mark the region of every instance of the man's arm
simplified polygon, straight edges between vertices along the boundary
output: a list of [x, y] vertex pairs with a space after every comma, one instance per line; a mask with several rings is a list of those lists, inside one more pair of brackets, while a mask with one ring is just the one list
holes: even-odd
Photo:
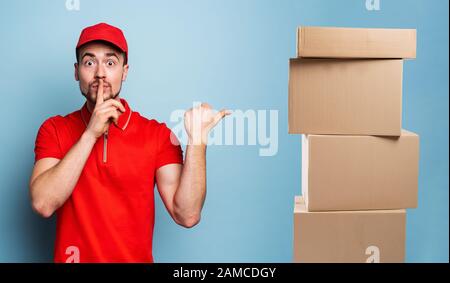
[[82, 170], [96, 140], [96, 139], [85, 134], [83, 134], [79, 141], [72, 147], [62, 160], [54, 158], [43, 158], [37, 161], [33, 169], [32, 175], [30, 179], [30, 194], [33, 209], [43, 217], [48, 218], [69, 198], [78, 180]]
[[200, 221], [202, 208], [206, 197], [206, 151], [207, 137], [209, 132], [228, 112], [223, 110], [213, 116], [210, 106], [206, 104], [202, 104], [201, 106], [186, 112], [185, 117], [185, 127], [189, 138], [189, 142], [186, 149], [186, 155], [184, 165], [176, 164], [171, 164], [163, 166], [157, 170], [156, 175], [157, 187], [164, 203], [169, 213], [176, 223], [188, 228], [195, 226]]
[[103, 100], [103, 83], [100, 79], [96, 104], [87, 127], [85, 131], [79, 139], [61, 160], [54, 158], [43, 158], [37, 161], [33, 169], [29, 184], [31, 201], [33, 209], [43, 217], [49, 217], [70, 197], [93, 147], [98, 137], [102, 135], [108, 128], [111, 122], [117, 123], [120, 112], [125, 112], [124, 106], [118, 101], [111, 99], [105, 102]]
[[176, 223], [188, 228], [195, 226], [200, 220], [200, 216], [206, 194], [206, 146], [202, 145], [188, 145], [186, 151], [186, 157], [184, 165], [178, 164], [168, 164], [158, 169], [156, 174], [157, 180], [157, 186], [164, 203], [169, 213]]

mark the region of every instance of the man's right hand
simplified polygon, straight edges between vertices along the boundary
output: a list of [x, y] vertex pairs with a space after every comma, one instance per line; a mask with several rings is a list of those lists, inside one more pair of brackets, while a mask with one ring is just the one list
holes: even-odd
[[125, 107], [118, 101], [114, 99], [110, 99], [104, 102], [103, 95], [103, 80], [100, 79], [99, 81], [96, 100], [96, 104], [91, 116], [89, 123], [87, 127], [86, 132], [96, 138], [100, 137], [103, 134], [107, 131], [111, 122], [115, 123], [117, 126], [118, 120], [120, 115], [125, 112]]

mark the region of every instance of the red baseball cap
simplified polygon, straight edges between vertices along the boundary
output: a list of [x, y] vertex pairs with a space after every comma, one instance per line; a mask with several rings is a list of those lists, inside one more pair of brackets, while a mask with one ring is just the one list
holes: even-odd
[[119, 28], [110, 25], [105, 23], [100, 23], [95, 25], [84, 28], [81, 33], [76, 48], [77, 49], [83, 45], [90, 42], [99, 40], [108, 42], [112, 44], [118, 48], [125, 53], [126, 59], [128, 56], [128, 49], [127, 42], [123, 33]]

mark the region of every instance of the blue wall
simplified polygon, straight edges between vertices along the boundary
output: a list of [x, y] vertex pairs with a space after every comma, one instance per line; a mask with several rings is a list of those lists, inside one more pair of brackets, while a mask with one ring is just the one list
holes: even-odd
[[208, 192], [201, 223], [192, 230], [182, 229], [172, 222], [158, 197], [154, 244], [154, 259], [160, 262], [185, 261], [250, 262], [290, 262], [292, 257], [292, 226], [293, 196], [300, 194], [300, 137], [287, 134], [287, 99], [288, 59], [295, 56], [296, 26], [302, 25], [418, 28], [418, 59], [404, 62], [403, 127], [421, 135], [421, 149], [419, 187], [419, 208], [407, 212], [407, 262], [447, 262], [449, 258], [448, 99], [448, 7], [448, 0], [411, 0], [381, 1], [381, 11], [367, 11], [364, 0], [294, 0], [286, 1], [240, 0], [144, 1], [80, 0], [80, 11], [68, 11], [63, 0], [8, 0], [0, 3], [0, 79], [2, 106], [0, 117], [2, 122], [0, 158], [0, 262], [39, 262], [52, 260], [55, 219], [45, 220], [33, 214], [29, 204], [27, 184], [33, 163], [33, 145], [38, 126], [49, 116], [68, 113], [80, 107], [84, 101], [73, 77], [74, 47], [82, 28], [103, 21], [119, 26], [124, 30], [129, 44], [130, 75], [121, 92], [134, 109], [149, 117], [168, 122], [172, 110], [191, 107], [193, 101], [207, 101], [214, 106], [235, 109], [273, 109], [279, 111], [279, 152], [273, 157], [259, 157], [258, 146], [211, 146], [208, 150]]

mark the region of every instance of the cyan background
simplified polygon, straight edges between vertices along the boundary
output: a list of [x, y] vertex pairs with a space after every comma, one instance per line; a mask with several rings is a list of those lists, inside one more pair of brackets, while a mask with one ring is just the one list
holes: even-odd
[[272, 157], [259, 157], [257, 146], [211, 146], [207, 153], [208, 193], [201, 224], [190, 230], [179, 227], [170, 219], [158, 197], [154, 243], [154, 255], [157, 262], [290, 262], [292, 258], [293, 212], [293, 196], [300, 194], [300, 136], [287, 135], [287, 101], [288, 59], [295, 56], [296, 26], [303, 25], [418, 28], [417, 58], [404, 64], [403, 127], [421, 135], [419, 190], [419, 208], [407, 212], [407, 262], [447, 262], [449, 258], [449, 226], [448, 129], [449, 75], [448, 0], [381, 0], [381, 11], [367, 11], [364, 0], [238, 0], [144, 1], [80, 0], [80, 11], [66, 11], [65, 0], [8, 0], [0, 3], [0, 87], [2, 104], [0, 114], [2, 124], [0, 155], [0, 262], [39, 262], [52, 260], [55, 219], [40, 219], [30, 208], [27, 185], [33, 163], [33, 149], [36, 133], [41, 123], [49, 116], [68, 113], [82, 106], [83, 100], [73, 76], [74, 48], [82, 27], [105, 21], [124, 29], [130, 48], [130, 75], [121, 93], [134, 109], [145, 116], [168, 122], [171, 111], [191, 107], [193, 101], [207, 101], [218, 108], [243, 109], [274, 109], [279, 111], [279, 153]]

